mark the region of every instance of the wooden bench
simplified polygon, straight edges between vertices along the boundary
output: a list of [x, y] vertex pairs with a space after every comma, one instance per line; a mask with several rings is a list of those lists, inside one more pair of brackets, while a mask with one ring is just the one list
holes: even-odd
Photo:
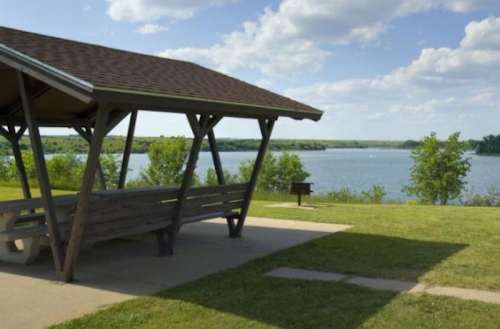
[[[157, 187], [154, 188], [142, 188], [123, 190], [98, 192], [93, 194], [99, 199], [92, 200], [84, 230], [82, 244], [91, 244], [101, 241], [138, 235], [144, 233], [165, 230], [171, 225], [177, 214], [179, 188]], [[238, 212], [233, 211], [241, 208], [247, 193], [248, 183], [207, 187], [193, 188], [188, 191], [186, 200], [180, 212], [180, 224], [184, 225], [190, 223], [222, 217], [236, 216]]]
[[[41, 197], [31, 199], [15, 200], [0, 203], [0, 260], [5, 261], [26, 264], [31, 262], [38, 256], [41, 242], [41, 238], [46, 237], [48, 233], [45, 223], [45, 216], [43, 212], [31, 213], [27, 211], [42, 208], [43, 206]], [[56, 207], [56, 215], [60, 223], [60, 227], [63, 237], [70, 227], [71, 216], [77, 201], [77, 195], [54, 196], [54, 203]], [[23, 249], [19, 249], [15, 243], [16, 240], [21, 240], [23, 245]]]
[[[223, 217], [235, 217], [240, 213], [236, 210], [241, 209], [248, 194], [249, 183], [193, 188], [188, 190], [182, 209], [178, 210], [178, 197], [180, 189], [171, 187], [151, 187], [93, 192], [82, 238], [82, 248], [87, 248], [97, 242], [140, 235], [144, 233], [165, 231], [179, 215], [180, 226], [200, 221]], [[44, 213], [26, 213], [30, 210], [42, 208], [42, 198], [0, 202], [0, 260], [25, 264], [33, 261], [38, 256], [41, 240], [48, 235]], [[54, 196], [54, 202], [62, 240], [66, 243], [71, 225], [72, 217], [78, 199], [77, 195]], [[15, 244], [15, 240], [21, 240], [24, 248], [20, 251]]]

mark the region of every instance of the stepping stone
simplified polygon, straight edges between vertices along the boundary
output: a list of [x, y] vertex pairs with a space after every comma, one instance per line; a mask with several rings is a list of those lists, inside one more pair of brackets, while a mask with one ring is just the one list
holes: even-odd
[[445, 296], [449, 296], [464, 299], [471, 300], [475, 300], [485, 302], [500, 304], [500, 294], [492, 292], [472, 289], [457, 288], [451, 287], [433, 287], [425, 290], [425, 292], [434, 295]]
[[348, 276], [342, 274], [336, 273], [331, 273], [315, 271], [304, 270], [285, 267], [281, 267], [265, 274], [267, 276], [283, 278], [292, 279], [314, 280], [329, 281], [339, 281], [344, 279]]
[[381, 279], [377, 279], [361, 277], [355, 277], [345, 281], [348, 283], [354, 284], [370, 288], [376, 290], [386, 290], [398, 292], [409, 292], [413, 293], [420, 292], [424, 291], [425, 287], [424, 285], [416, 282], [412, 282], [395, 280]]

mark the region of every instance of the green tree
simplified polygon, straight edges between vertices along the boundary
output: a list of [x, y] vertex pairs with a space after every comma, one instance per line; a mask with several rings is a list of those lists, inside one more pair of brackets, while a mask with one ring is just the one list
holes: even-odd
[[[143, 182], [137, 185], [153, 185], [157, 186], [180, 185], [182, 181], [184, 173], [183, 169], [188, 157], [189, 153], [187, 149], [187, 143], [185, 138], [181, 136], [174, 138], [166, 138], [157, 140], [149, 146], [148, 155], [150, 162], [146, 170], [143, 170], [140, 174], [140, 178]], [[195, 175], [194, 175], [191, 186], [199, 185], [199, 178]]]
[[310, 176], [310, 173], [305, 170], [302, 162], [300, 158], [297, 154], [293, 154], [288, 152], [283, 152], [277, 161], [277, 165], [276, 172], [277, 176], [276, 185], [275, 189], [279, 191], [287, 191], [290, 182], [302, 182]]
[[[203, 185], [208, 186], [215, 186], [219, 184], [215, 169], [213, 168], [208, 168], [206, 174], [205, 180], [203, 184]], [[232, 184], [240, 182], [240, 178], [239, 178], [238, 174], [233, 174], [226, 169], [224, 169], [223, 172], [226, 184]]]
[[104, 175], [106, 183], [108, 189], [112, 189], [117, 187], [120, 173], [121, 166], [121, 162], [119, 158], [115, 155], [111, 153], [105, 153], [100, 156], [100, 161], [101, 165]]
[[[265, 191], [277, 191], [282, 192], [287, 191], [289, 182], [301, 182], [311, 175], [304, 168], [302, 161], [298, 155], [285, 152], [279, 157], [277, 157], [270, 152], [266, 154], [263, 162], [256, 188]], [[250, 180], [255, 161], [249, 160], [239, 165], [239, 173], [241, 180], [246, 182]]]
[[442, 205], [447, 205], [450, 200], [459, 198], [466, 184], [465, 178], [470, 169], [470, 158], [464, 158], [463, 156], [468, 147], [468, 143], [459, 141], [460, 133], [458, 132], [451, 135], [446, 141], [441, 144], [433, 131], [429, 137], [425, 137], [420, 146], [412, 151], [412, 158], [415, 163], [411, 170], [411, 183], [401, 190], [411, 196], [416, 196], [421, 202], [434, 205], [438, 202]]

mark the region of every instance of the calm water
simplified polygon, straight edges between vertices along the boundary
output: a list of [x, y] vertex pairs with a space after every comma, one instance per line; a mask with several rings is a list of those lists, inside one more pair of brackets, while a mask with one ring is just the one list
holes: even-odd
[[[295, 152], [300, 156], [304, 163], [306, 168], [311, 174], [307, 181], [314, 183], [314, 192], [326, 192], [336, 189], [348, 187], [357, 192], [368, 189], [375, 183], [384, 186], [388, 193], [387, 198], [395, 200], [406, 200], [406, 196], [401, 191], [402, 187], [409, 182], [410, 170], [413, 163], [410, 157], [410, 150], [355, 149], [331, 149], [324, 151], [299, 151]], [[473, 186], [476, 191], [484, 191], [493, 184], [500, 188], [500, 157], [491, 157], [477, 156], [470, 152], [472, 169], [467, 178], [469, 188]], [[255, 159], [257, 152], [222, 152], [220, 155], [223, 166], [232, 172], [237, 172], [239, 164], [249, 159]], [[129, 179], [136, 178], [141, 169], [147, 167], [148, 159], [146, 154], [132, 154], [130, 161], [130, 167], [133, 171], [128, 174]], [[213, 166], [210, 152], [202, 152], [199, 158], [197, 172], [201, 178], [204, 178], [207, 168]]]

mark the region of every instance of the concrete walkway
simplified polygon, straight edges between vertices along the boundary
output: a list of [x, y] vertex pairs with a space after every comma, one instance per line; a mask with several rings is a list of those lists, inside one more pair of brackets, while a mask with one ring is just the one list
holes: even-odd
[[365, 287], [376, 290], [386, 290], [398, 292], [418, 293], [423, 292], [434, 295], [454, 297], [469, 300], [473, 300], [491, 303], [500, 304], [500, 293], [491, 292], [489, 291], [451, 287], [438, 287], [440, 286], [427, 287], [421, 283], [395, 280], [369, 278], [343, 275], [345, 274], [304, 270], [284, 267], [281, 267], [265, 274], [268, 276], [292, 279], [331, 281], [340, 281]]
[[159, 258], [154, 255], [156, 251], [156, 243], [153, 234], [136, 241], [117, 240], [97, 245], [90, 251], [81, 253], [76, 270], [77, 281], [71, 284], [59, 285], [52, 283], [54, 276], [51, 254], [49, 250], [45, 250], [34, 264], [28, 266], [0, 263], [0, 329], [19, 328], [27, 329], [40, 328], [74, 318], [138, 296], [149, 294], [194, 280], [219, 271], [240, 265], [250, 260], [339, 231], [345, 230], [351, 226], [258, 218], [247, 218], [246, 225], [241, 239], [229, 239], [225, 220], [220, 219], [188, 225], [183, 228], [176, 243], [176, 255], [172, 257]]

